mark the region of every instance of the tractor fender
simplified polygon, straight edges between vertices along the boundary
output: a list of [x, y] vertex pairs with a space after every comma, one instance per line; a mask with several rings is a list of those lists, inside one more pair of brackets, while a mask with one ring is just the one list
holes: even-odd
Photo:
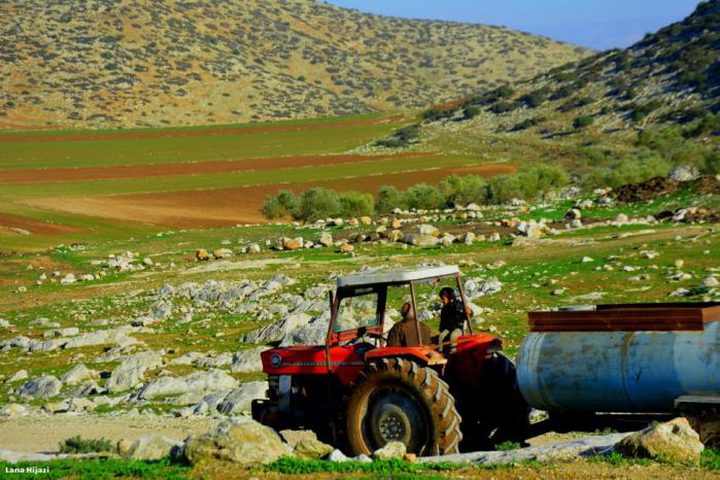
[[446, 358], [435, 349], [427, 346], [420, 346], [416, 347], [384, 347], [371, 350], [365, 353], [365, 361], [371, 361], [386, 358], [406, 358], [414, 361], [423, 366], [432, 365], [441, 365], [447, 362]]

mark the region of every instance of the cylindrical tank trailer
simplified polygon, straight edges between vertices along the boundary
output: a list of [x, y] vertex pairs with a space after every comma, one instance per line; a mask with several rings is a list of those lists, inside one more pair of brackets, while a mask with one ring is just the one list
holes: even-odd
[[670, 413], [677, 409], [679, 399], [686, 397], [720, 399], [720, 303], [710, 304], [669, 304], [625, 306], [600, 306], [590, 311], [546, 312], [530, 313], [531, 333], [526, 337], [519, 352], [517, 364], [518, 383], [523, 396], [533, 408], [554, 412]]

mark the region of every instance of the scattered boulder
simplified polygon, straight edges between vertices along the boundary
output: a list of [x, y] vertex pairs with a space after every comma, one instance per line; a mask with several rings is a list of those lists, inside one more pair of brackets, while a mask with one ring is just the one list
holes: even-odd
[[437, 245], [441, 241], [436, 237], [431, 235], [427, 235], [416, 233], [409, 233], [404, 236], [402, 241], [407, 244], [420, 247], [433, 246]]
[[271, 463], [283, 456], [288, 456], [292, 454], [291, 450], [273, 430], [247, 417], [236, 417], [223, 422], [211, 431], [199, 436], [191, 436], [186, 440], [181, 457], [191, 465], [217, 461], [225, 461], [247, 466]]
[[282, 237], [280, 243], [283, 249], [292, 251], [299, 250], [303, 248], [303, 242], [302, 238], [292, 238]]
[[427, 224], [416, 225], [416, 232], [420, 235], [424, 235], [429, 236], [438, 237], [440, 232], [435, 226]]
[[292, 430], [284, 430], [279, 433], [285, 441], [293, 450], [295, 455], [300, 458], [315, 460], [325, 458], [334, 451], [333, 447], [318, 440], [316, 434], [309, 430], [302, 430], [298, 431]]
[[354, 246], [348, 243], [344, 243], [340, 245], [340, 250], [339, 248], [340, 253], [350, 253], [354, 251]]
[[196, 251], [195, 256], [196, 261], [206, 261], [210, 260], [210, 256], [207, 251], [207, 250], [201, 248]]
[[157, 353], [153, 351], [148, 351], [135, 354], [127, 358], [117, 367], [112, 371], [111, 375], [106, 384], [107, 389], [111, 392], [120, 392], [134, 387], [143, 381], [145, 372], [162, 366], [162, 357]]
[[[173, 450], [182, 448], [182, 442], [178, 442], [163, 436], [157, 435], [144, 435], [133, 442], [121, 455], [126, 458], [133, 460], [152, 461], [160, 460], [169, 456]], [[120, 444], [117, 449], [120, 453]]]
[[292, 313], [279, 322], [251, 332], [244, 337], [244, 342], [249, 343], [267, 343], [277, 341], [281, 341], [286, 335], [295, 330], [306, 325], [310, 322], [311, 318], [307, 313]]
[[349, 459], [342, 451], [338, 449], [334, 449], [325, 459], [331, 462], [344, 462], [349, 461]]
[[720, 282], [715, 276], [711, 275], [708, 275], [702, 279], [702, 285], [703, 287], [712, 288], [720, 286]]
[[679, 165], [672, 169], [669, 175], [671, 179], [677, 182], [686, 182], [695, 180], [701, 175], [697, 167], [693, 165]]
[[217, 404], [217, 412], [228, 415], [236, 415], [251, 411], [251, 405], [253, 400], [258, 399], [265, 399], [269, 384], [265, 381], [255, 381], [245, 383], [234, 389], [221, 401]]
[[376, 460], [380, 460], [403, 459], [403, 458], [407, 452], [405, 444], [399, 441], [392, 441], [387, 443], [384, 447], [374, 451], [372, 457]]
[[0, 417], [9, 418], [15, 418], [24, 416], [28, 415], [29, 411], [25, 405], [14, 403], [9, 403], [4, 406], [0, 411]]
[[31, 380], [22, 385], [17, 392], [20, 395], [25, 397], [40, 398], [50, 398], [58, 395], [62, 387], [62, 382], [55, 377], [50, 375], [46, 375]]
[[233, 354], [231, 364], [231, 371], [235, 373], [242, 372], [255, 372], [262, 371], [262, 362], [260, 354], [267, 348], [264, 347], [258, 347], [240, 351]]
[[225, 372], [220, 370], [212, 370], [207, 372], [195, 372], [183, 377], [162, 376], [151, 381], [142, 387], [138, 393], [138, 398], [147, 400], [159, 397], [164, 397], [175, 396], [183, 394], [194, 393], [200, 394], [204, 393], [231, 389], [237, 386], [237, 380]]
[[323, 246], [324, 247], [328, 248], [333, 246], [333, 238], [331, 233], [327, 232], [322, 232], [318, 238], [317, 243]]
[[128, 333], [132, 331], [132, 328], [128, 326], [109, 330], [100, 330], [72, 337], [64, 343], [63, 348], [68, 349], [107, 344], [117, 344], [130, 342], [134, 340], [133, 338], [128, 336]]
[[12, 383], [27, 379], [29, 376], [27, 370], [23, 369], [17, 371], [7, 379], [6, 378], [5, 383]]
[[213, 257], [216, 259], [224, 259], [229, 258], [233, 256], [233, 251], [227, 248], [221, 248], [213, 251]]
[[84, 364], [78, 364], [70, 370], [64, 374], [61, 378], [62, 382], [68, 385], [75, 385], [79, 384], [88, 380], [94, 380], [99, 378], [99, 374], [95, 370], [91, 370], [87, 368]]
[[476, 238], [476, 235], [472, 232], [466, 232], [457, 239], [462, 243], [466, 245], [471, 245], [475, 242]]
[[704, 447], [700, 440], [698, 433], [693, 430], [686, 418], [679, 417], [667, 422], [654, 425], [626, 437], [615, 446], [615, 450], [625, 455], [632, 457], [659, 459], [677, 463], [698, 464]]

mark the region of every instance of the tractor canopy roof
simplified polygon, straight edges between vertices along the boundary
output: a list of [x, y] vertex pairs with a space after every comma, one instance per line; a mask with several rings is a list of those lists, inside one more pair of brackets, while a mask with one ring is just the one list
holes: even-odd
[[460, 272], [457, 266], [437, 266], [414, 269], [366, 272], [339, 277], [337, 279], [337, 288], [378, 285], [406, 284], [454, 276], [458, 276]]

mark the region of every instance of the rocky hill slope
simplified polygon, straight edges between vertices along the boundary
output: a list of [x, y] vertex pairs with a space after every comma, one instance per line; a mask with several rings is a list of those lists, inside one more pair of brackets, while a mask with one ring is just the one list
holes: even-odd
[[0, 125], [10, 129], [26, 126], [113, 127], [211, 124], [338, 115], [377, 110], [425, 107], [439, 100], [492, 88], [507, 81], [525, 78], [588, 55], [587, 50], [499, 27], [432, 21], [406, 20], [365, 14], [309, 0], [241, 0], [201, 2], [130, 0], [100, 0], [73, 2], [29, 0], [4, 2], [0, 6]]
[[720, 112], [720, 0], [712, 0], [700, 4], [689, 17], [646, 36], [643, 40], [627, 49], [607, 51], [551, 70], [530, 80], [521, 82], [458, 102], [450, 108], [438, 108], [425, 113], [427, 123], [449, 120], [445, 129], [465, 136], [471, 131], [515, 134], [530, 133], [546, 138], [564, 138], [579, 132], [635, 138], [638, 132], [653, 126], [680, 125], [687, 139], [720, 132], [720, 122], [714, 114]]

